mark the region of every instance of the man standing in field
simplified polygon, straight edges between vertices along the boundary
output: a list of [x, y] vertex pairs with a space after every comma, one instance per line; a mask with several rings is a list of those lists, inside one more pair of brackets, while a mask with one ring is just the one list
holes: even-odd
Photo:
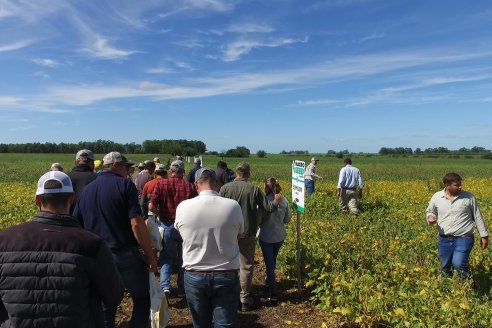
[[488, 245], [488, 231], [480, 211], [479, 206], [474, 196], [469, 192], [462, 190], [462, 177], [455, 173], [448, 173], [443, 178], [444, 189], [434, 194], [431, 199], [428, 207], [426, 211], [427, 218], [427, 222], [432, 225], [437, 223], [439, 235], [438, 240], [438, 250], [441, 261], [441, 267], [444, 274], [448, 277], [453, 276], [452, 268], [455, 268], [459, 273], [460, 277], [465, 278], [472, 277], [468, 266], [470, 253], [474, 244], [474, 229], [476, 226], [481, 238], [481, 247], [484, 251]]
[[74, 208], [77, 201], [84, 187], [88, 184], [96, 179], [97, 175], [94, 171], [94, 159], [93, 152], [86, 149], [82, 149], [77, 152], [76, 157], [74, 163], [75, 165], [70, 172], [66, 173], [70, 178], [72, 182], [75, 194], [75, 201], [72, 205], [70, 209], [70, 213], [73, 213]]
[[153, 179], [153, 174], [157, 165], [153, 161], [147, 160], [144, 163], [144, 169], [140, 172], [138, 174], [135, 180], [135, 184], [139, 194], [139, 202], [144, 218], [147, 218], [148, 214], [148, 199], [146, 199], [142, 193], [143, 188], [145, 184]]
[[350, 158], [345, 158], [343, 162], [345, 166], [340, 170], [339, 177], [337, 187], [337, 191], [336, 195], [339, 201], [340, 210], [345, 211], [349, 210], [351, 214], [356, 215], [359, 213], [357, 205], [358, 200], [362, 197], [363, 182], [360, 171], [358, 168], [352, 166], [352, 162]]
[[[166, 166], [163, 164], [158, 164], [155, 171], [154, 172], [154, 176], [155, 178], [147, 182], [144, 186], [141, 193], [145, 201], [145, 206], [148, 206], [148, 203], [151, 196], [155, 188], [155, 187], [160, 180], [163, 179], [167, 178], [167, 173]], [[158, 214], [153, 212], [149, 210], [148, 212], [148, 216], [150, 217], [157, 218]]]
[[[138, 203], [138, 192], [133, 182], [126, 178], [130, 167], [133, 163], [118, 152], [113, 151], [105, 155], [103, 159], [103, 172], [92, 182], [85, 187], [78, 201], [73, 215], [83, 223], [84, 228], [102, 237], [110, 248], [119, 273], [123, 279], [126, 290], [130, 293], [133, 301], [133, 309], [130, 327], [134, 328], [141, 327], [147, 327], [149, 320], [150, 301], [149, 290], [149, 278], [148, 271], [157, 272], [157, 263], [151, 247], [149, 234]], [[112, 305], [104, 307], [106, 327], [115, 327], [115, 318], [117, 307]]]
[[176, 207], [183, 201], [195, 197], [197, 194], [193, 185], [184, 180], [184, 163], [180, 160], [176, 160], [171, 163], [170, 169], [171, 175], [166, 179], [161, 179], [155, 187], [149, 202], [149, 210], [154, 213], [158, 213], [161, 227], [165, 230], [162, 243], [163, 248], [160, 253], [161, 277], [161, 287], [166, 294], [171, 294], [171, 276], [174, 258], [179, 266], [177, 283], [178, 285], [177, 292], [178, 296], [184, 296], [184, 280], [183, 282], [184, 271], [182, 268], [182, 241], [181, 237], [174, 226], [176, 215]]
[[241, 208], [244, 222], [244, 233], [239, 240], [240, 258], [240, 282], [241, 290], [240, 295], [241, 307], [241, 311], [245, 312], [251, 310], [253, 305], [253, 298], [251, 294], [252, 281], [253, 277], [255, 248], [256, 242], [256, 233], [258, 229], [257, 214], [257, 207], [269, 212], [276, 210], [283, 196], [279, 194], [275, 194], [273, 202], [270, 202], [262, 192], [254, 185], [248, 182], [250, 175], [250, 167], [248, 163], [240, 163], [236, 169], [236, 176], [235, 180], [222, 186], [219, 193], [223, 197], [235, 200], [238, 202]]
[[69, 214], [69, 208], [74, 198], [73, 187], [70, 179], [64, 172], [54, 171], [45, 174], [39, 179], [35, 199], [40, 211], [31, 221], [0, 231], [0, 327], [103, 327], [102, 301], [106, 306], [117, 307], [123, 296], [123, 284], [114, 264], [110, 251], [103, 239], [83, 229], [78, 221]]
[[308, 194], [308, 196], [310, 196], [314, 193], [315, 189], [315, 183], [317, 179], [321, 178], [321, 176], [317, 175], [316, 172], [316, 166], [319, 160], [318, 158], [312, 157], [311, 159], [311, 163], [307, 166], [304, 174], [305, 184], [306, 190]]
[[214, 191], [216, 181], [214, 169], [202, 168], [196, 172], [195, 181], [199, 196], [192, 199], [181, 202], [177, 208], [176, 214], [175, 227], [183, 239], [183, 266], [185, 270], [184, 282], [187, 302], [192, 316], [194, 327], [211, 327], [214, 320], [215, 327], [232, 327], [236, 325], [237, 309], [239, 298], [239, 255], [238, 236], [244, 231], [244, 225], [241, 209], [236, 201], [220, 197], [218, 193]]
[[194, 166], [189, 173], [187, 177], [187, 181], [193, 184], [195, 183], [195, 175], [197, 171], [201, 168], [201, 159], [199, 158], [195, 158], [194, 161]]

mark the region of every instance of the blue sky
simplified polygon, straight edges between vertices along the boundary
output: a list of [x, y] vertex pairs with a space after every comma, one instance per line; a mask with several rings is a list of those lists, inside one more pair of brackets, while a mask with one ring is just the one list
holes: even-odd
[[245, 145], [252, 151], [308, 150], [313, 153], [347, 149], [354, 152], [376, 152], [382, 147], [447, 147], [451, 149], [476, 146], [492, 149], [492, 4], [488, 1], [309, 0], [303, 1], [284, 0], [252, 1], [243, 0], [73, 1], [44, 0], [20, 1], [0, 0], [0, 143], [93, 141], [98, 139], [139, 143], [147, 139], [176, 139], [203, 140], [209, 150], [221, 151]]

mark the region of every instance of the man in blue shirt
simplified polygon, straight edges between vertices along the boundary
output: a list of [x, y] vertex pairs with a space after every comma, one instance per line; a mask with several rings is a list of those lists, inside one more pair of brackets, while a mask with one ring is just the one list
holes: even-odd
[[344, 167], [340, 170], [338, 183], [337, 186], [337, 197], [339, 201], [340, 210], [345, 211], [349, 210], [351, 214], [357, 215], [359, 212], [357, 205], [358, 199], [362, 197], [362, 193], [363, 183], [359, 168], [357, 168], [352, 166], [352, 162], [350, 158], [344, 158]]
[[[92, 182], [85, 187], [78, 200], [73, 215], [83, 224], [84, 228], [102, 237], [110, 248], [117, 268], [123, 280], [125, 287], [132, 297], [133, 303], [133, 311], [130, 325], [132, 328], [139, 327], [147, 327], [149, 319], [150, 300], [148, 271], [157, 272], [157, 262], [152, 250], [149, 235], [138, 201], [138, 192], [132, 181], [126, 178], [130, 167], [134, 163], [128, 160], [118, 152], [111, 152], [103, 157], [103, 172]], [[115, 327], [115, 318], [117, 307], [104, 307], [106, 327]]]

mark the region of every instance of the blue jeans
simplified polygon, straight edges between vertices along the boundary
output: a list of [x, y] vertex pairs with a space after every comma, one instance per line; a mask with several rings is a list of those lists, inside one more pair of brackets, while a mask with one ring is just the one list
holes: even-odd
[[[122, 278], [126, 291], [128, 291], [133, 301], [133, 309], [130, 324], [130, 328], [146, 328], [149, 324], [150, 306], [149, 283], [149, 276], [145, 261], [137, 247], [134, 248], [112, 249], [113, 260]], [[115, 328], [115, 319], [117, 307], [106, 308], [103, 304], [103, 309], [106, 328]]]
[[314, 193], [315, 188], [315, 184], [313, 180], [305, 180], [305, 185], [306, 191], [309, 197], [310, 196]]
[[445, 275], [449, 277], [453, 276], [452, 268], [454, 267], [459, 273], [460, 277], [465, 278], [469, 278], [471, 274], [468, 266], [470, 253], [474, 244], [474, 236], [449, 237], [439, 236], [438, 247], [442, 270]]
[[171, 290], [171, 277], [173, 264], [173, 260], [177, 260], [175, 264], [179, 266], [177, 283], [178, 281], [178, 293], [184, 293], [184, 285], [183, 280], [184, 271], [182, 267], [182, 239], [179, 233], [174, 227], [174, 221], [165, 220], [167, 221], [160, 221], [160, 224], [164, 229], [162, 244], [163, 247], [160, 253], [159, 259], [161, 267], [161, 274], [160, 276], [161, 288]]
[[265, 242], [260, 239], [259, 242], [263, 255], [265, 263], [267, 273], [267, 277], [266, 282], [268, 286], [269, 295], [276, 295], [277, 293], [275, 273], [276, 265], [276, 261], [278, 253], [284, 241], [279, 242], [275, 243], [269, 243]]
[[194, 328], [211, 328], [213, 319], [214, 327], [235, 327], [236, 323], [239, 298], [239, 278], [237, 272], [225, 272], [203, 273], [185, 271], [184, 282], [187, 302], [191, 313]]

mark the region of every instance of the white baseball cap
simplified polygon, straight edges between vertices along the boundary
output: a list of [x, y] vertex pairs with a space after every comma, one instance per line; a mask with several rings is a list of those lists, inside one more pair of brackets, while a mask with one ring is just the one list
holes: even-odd
[[[72, 193], [73, 191], [72, 181], [68, 175], [60, 171], [50, 171], [41, 176], [38, 182], [36, 193], [36, 195], [48, 194], [57, 193]], [[45, 189], [45, 183], [50, 180], [54, 180], [60, 182], [62, 188], [49, 189]]]

